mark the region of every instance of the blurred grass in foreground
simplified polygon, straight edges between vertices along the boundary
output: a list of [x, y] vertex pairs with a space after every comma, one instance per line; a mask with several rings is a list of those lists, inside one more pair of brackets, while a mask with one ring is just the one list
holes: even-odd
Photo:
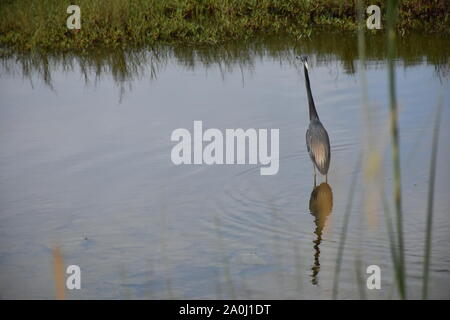
[[396, 91], [395, 62], [394, 62], [396, 46], [396, 33], [395, 29], [397, 18], [398, 0], [389, 0], [388, 4], [387, 21], [387, 49], [388, 71], [388, 85], [390, 113], [391, 148], [393, 168], [393, 195], [395, 207], [397, 242], [398, 250], [396, 254], [396, 261], [394, 261], [394, 266], [397, 265], [396, 270], [399, 270], [396, 274], [396, 279], [398, 283], [400, 298], [404, 299], [407, 298], [406, 279], [406, 268], [404, 255], [403, 230], [403, 219], [402, 202], [401, 179], [400, 150], [398, 120], [398, 109]]
[[52, 250], [53, 262], [54, 270], [55, 290], [55, 295], [56, 299], [60, 300], [64, 300], [65, 298], [65, 281], [64, 262], [60, 247], [58, 246], [54, 246]]
[[[390, 124], [391, 148], [393, 179], [392, 197], [394, 202], [395, 212], [396, 230], [393, 226], [388, 201], [384, 189], [384, 180], [379, 177], [383, 173], [379, 163], [382, 158], [383, 140], [380, 146], [376, 147], [375, 137], [372, 131], [372, 114], [368, 101], [367, 82], [365, 71], [366, 52], [365, 33], [359, 30], [358, 35], [358, 51], [360, 63], [360, 76], [362, 92], [362, 102], [365, 111], [366, 125], [365, 155], [364, 162], [367, 178], [365, 182], [365, 197], [369, 199], [376, 197], [382, 200], [383, 209], [389, 242], [392, 262], [394, 270], [394, 276], [398, 291], [399, 299], [407, 299], [407, 274], [405, 262], [405, 249], [403, 237], [403, 220], [401, 180], [400, 144], [398, 122], [398, 108], [396, 88], [395, 60], [397, 55], [397, 36], [396, 27], [398, 11], [398, 0], [388, 0], [387, 25], [386, 52], [387, 61], [389, 102], [390, 112], [389, 118]], [[434, 187], [436, 175], [436, 166], [438, 147], [440, 119], [442, 110], [442, 100], [437, 107], [436, 119], [433, 125], [433, 131], [430, 166], [425, 233], [424, 257], [422, 296], [423, 300], [428, 298], [428, 286], [431, 257], [432, 230], [434, 195]], [[349, 192], [349, 196], [340, 237], [338, 254], [336, 258], [335, 276], [333, 290], [333, 299], [338, 298], [339, 275], [347, 231], [348, 218], [350, 214], [353, 197], [355, 181], [352, 181]], [[361, 298], [365, 298], [363, 287], [364, 278], [361, 273], [361, 259], [358, 252], [356, 252], [356, 276]], [[373, 220], [373, 213], [377, 211], [372, 208], [373, 201], [365, 201], [367, 210], [369, 214], [368, 219], [370, 225]], [[361, 1], [359, 1], [359, 9], [361, 12]]]
[[431, 254], [432, 225], [433, 217], [434, 193], [434, 187], [436, 175], [436, 167], [438, 148], [439, 134], [440, 124], [442, 109], [442, 103], [440, 103], [437, 108], [436, 117], [434, 125], [433, 132], [430, 166], [429, 181], [428, 195], [427, 208], [427, 217], [425, 238], [424, 261], [423, 281], [422, 298], [427, 300], [428, 296], [428, 285]]

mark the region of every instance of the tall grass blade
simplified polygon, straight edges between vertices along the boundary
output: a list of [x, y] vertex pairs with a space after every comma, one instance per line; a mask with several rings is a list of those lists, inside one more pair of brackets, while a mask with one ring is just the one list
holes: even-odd
[[356, 277], [358, 288], [359, 295], [361, 300], [367, 300], [367, 296], [365, 290], [364, 284], [364, 280], [362, 274], [362, 262], [360, 257], [359, 254], [357, 258], [355, 261], [355, 267]]
[[395, 73], [395, 61], [394, 63], [396, 47], [395, 43], [396, 39], [396, 32], [395, 27], [397, 18], [398, 0], [389, 0], [387, 12], [387, 47], [388, 69], [388, 85], [389, 93], [390, 115], [390, 126], [392, 142], [391, 150], [392, 154], [394, 183], [393, 189], [397, 228], [398, 261], [400, 271], [398, 280], [400, 299], [407, 299], [405, 280], [406, 276], [406, 269], [404, 261], [403, 225], [401, 190], [401, 171], [399, 151], [398, 109], [396, 96]]
[[362, 156], [361, 157], [361, 153], [358, 157], [357, 163], [355, 167], [355, 170], [353, 174], [348, 197], [344, 219], [340, 236], [338, 251], [336, 259], [336, 262], [334, 274], [334, 279], [332, 295], [333, 299], [337, 299], [338, 293], [339, 278], [340, 270], [342, 259], [346, 238], [349, 218], [351, 212], [354, 195], [355, 192], [356, 180], [361, 164], [361, 160]]
[[442, 103], [440, 103], [437, 110], [434, 128], [431, 155], [428, 192], [427, 217], [426, 228], [426, 239], [424, 255], [423, 283], [422, 294], [422, 299], [428, 299], [428, 288], [429, 272], [431, 253], [432, 224], [433, 220], [434, 188], [435, 184], [436, 170], [436, 165], [438, 149], [438, 145], [440, 124], [440, 120], [442, 108]]
[[65, 280], [64, 266], [63, 257], [59, 246], [54, 246], [52, 250], [53, 262], [54, 269], [55, 289], [55, 295], [57, 300], [64, 300], [65, 298], [65, 283], [64, 278]]
[[382, 199], [383, 205], [383, 209], [385, 221], [386, 224], [390, 247], [391, 258], [393, 262], [393, 266], [397, 287], [399, 288], [401, 284], [400, 281], [401, 275], [401, 271], [399, 262], [398, 257], [397, 246], [392, 222], [391, 213], [386, 195], [382, 188], [380, 192]]
[[225, 254], [225, 247], [221, 229], [221, 224], [220, 219], [217, 214], [214, 218], [214, 223], [215, 225], [219, 249], [221, 256], [224, 275], [225, 284], [227, 287], [229, 296], [232, 300], [237, 299], [237, 296], [230, 269], [230, 265], [228, 259]]

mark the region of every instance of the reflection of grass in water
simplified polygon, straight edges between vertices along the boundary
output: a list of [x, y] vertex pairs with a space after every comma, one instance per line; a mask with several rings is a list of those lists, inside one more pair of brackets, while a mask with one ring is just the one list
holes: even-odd
[[[231, 275], [229, 262], [226, 256], [225, 252], [225, 248], [221, 231], [221, 225], [220, 218], [216, 215], [214, 219], [214, 224], [216, 229], [216, 233], [218, 242], [218, 249], [221, 256], [223, 268], [224, 275], [224, 279], [227, 286], [229, 297], [232, 299], [236, 299], [235, 287]], [[220, 283], [220, 278], [219, 281], [219, 288], [221, 288]]]
[[[147, 78], [156, 79], [159, 73], [171, 62], [175, 62], [182, 67], [191, 70], [202, 68], [218, 67], [223, 75], [238, 68], [242, 71], [253, 71], [257, 60], [266, 57], [297, 68], [299, 63], [294, 59], [298, 52], [315, 55], [317, 64], [325, 65], [337, 60], [341, 63], [345, 72], [351, 74], [355, 73], [355, 63], [358, 58], [358, 42], [354, 35], [338, 36], [327, 34], [319, 34], [312, 38], [300, 42], [289, 38], [262, 38], [242, 43], [232, 42], [220, 46], [198, 47], [180, 47], [156, 46], [149, 50], [128, 49], [101, 50], [73, 53], [47, 53], [43, 52], [15, 53], [0, 51], [2, 73], [18, 73], [30, 80], [36, 79], [44, 81], [48, 85], [52, 85], [52, 74], [57, 71], [72, 72], [78, 68], [86, 83], [97, 81], [110, 75], [123, 92], [132, 81]], [[405, 67], [413, 66], [424, 61], [435, 66], [438, 77], [444, 77], [450, 73], [447, 49], [450, 45], [450, 39], [429, 35], [412, 34], [396, 40], [398, 43], [396, 57], [402, 60]], [[386, 46], [382, 33], [366, 34], [365, 48], [367, 59], [373, 67], [385, 58]]]

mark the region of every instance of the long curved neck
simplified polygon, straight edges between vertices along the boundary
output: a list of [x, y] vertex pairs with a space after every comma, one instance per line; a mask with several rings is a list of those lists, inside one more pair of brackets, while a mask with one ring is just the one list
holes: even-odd
[[319, 119], [315, 106], [311, 90], [309, 77], [308, 73], [308, 69], [305, 64], [304, 67], [304, 71], [305, 77], [306, 83], [305, 81], [307, 93], [309, 106], [309, 110], [310, 120], [315, 119]]

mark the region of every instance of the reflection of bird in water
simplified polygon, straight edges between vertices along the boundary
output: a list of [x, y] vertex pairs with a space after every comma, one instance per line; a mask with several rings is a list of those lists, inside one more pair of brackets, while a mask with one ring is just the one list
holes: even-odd
[[320, 255], [320, 244], [322, 240], [322, 233], [326, 223], [327, 218], [331, 214], [333, 203], [333, 195], [331, 187], [325, 182], [316, 187], [315, 186], [311, 194], [309, 205], [310, 212], [315, 218], [314, 223], [315, 221], [316, 228], [314, 232], [317, 236], [316, 240], [313, 241], [314, 245], [313, 247], [315, 251], [314, 256], [314, 264], [312, 268], [312, 283], [317, 286], [318, 282], [318, 274], [320, 270], [320, 263], [319, 259]]
[[316, 182], [316, 167], [321, 174], [326, 176], [326, 182], [327, 180], [327, 175], [330, 163], [330, 144], [328, 134], [321, 122], [317, 113], [312, 95], [308, 71], [308, 65], [306, 56], [302, 56], [301, 61], [303, 62], [305, 79], [306, 88], [308, 99], [310, 123], [306, 133], [306, 143], [308, 152], [313, 163], [314, 173], [314, 185]]

